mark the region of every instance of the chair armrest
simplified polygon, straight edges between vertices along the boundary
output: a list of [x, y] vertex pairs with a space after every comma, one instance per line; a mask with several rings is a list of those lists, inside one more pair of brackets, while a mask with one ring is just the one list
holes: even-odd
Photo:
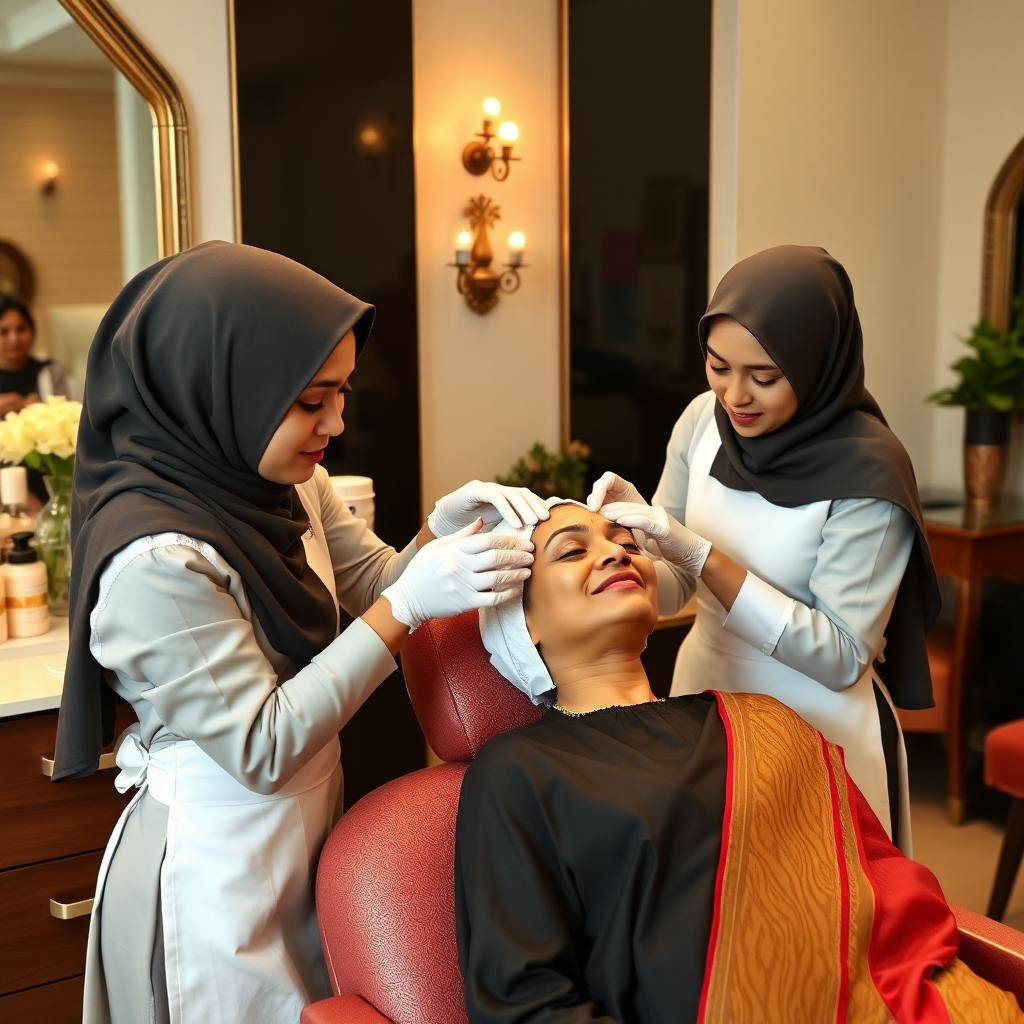
[[390, 1020], [379, 1012], [369, 1003], [360, 997], [352, 994], [335, 996], [306, 1005], [301, 1013], [300, 1024], [393, 1024]]
[[950, 907], [954, 914], [959, 932], [959, 955], [961, 960], [977, 974], [1001, 988], [1014, 994], [1019, 1004], [1024, 1005], [1024, 934], [1014, 929], [950, 902]]

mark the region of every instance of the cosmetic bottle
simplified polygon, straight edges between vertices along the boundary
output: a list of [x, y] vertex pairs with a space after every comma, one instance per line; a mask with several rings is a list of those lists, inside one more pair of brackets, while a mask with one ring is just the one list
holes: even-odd
[[39, 561], [37, 552], [29, 543], [34, 535], [31, 531], [22, 531], [11, 535], [12, 544], [7, 561], [0, 569], [4, 575], [8, 632], [11, 638], [33, 637], [49, 631], [50, 620], [47, 599], [47, 573], [45, 565]]
[[11, 545], [10, 535], [23, 531], [33, 531], [34, 521], [27, 508], [27, 470], [22, 466], [0, 468], [0, 504], [2, 508], [0, 515], [0, 565], [4, 562]]

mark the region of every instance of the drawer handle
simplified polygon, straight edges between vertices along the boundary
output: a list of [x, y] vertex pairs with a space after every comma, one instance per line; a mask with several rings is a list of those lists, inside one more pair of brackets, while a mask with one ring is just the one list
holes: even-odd
[[95, 898], [91, 898], [71, 903], [61, 903], [51, 898], [49, 901], [50, 913], [52, 917], [62, 920], [70, 920], [91, 914]]
[[[115, 754], [111, 752], [101, 754], [99, 759], [98, 770], [110, 769], [116, 767]], [[54, 759], [44, 756], [41, 759], [41, 772], [43, 776], [52, 777], [54, 769]]]

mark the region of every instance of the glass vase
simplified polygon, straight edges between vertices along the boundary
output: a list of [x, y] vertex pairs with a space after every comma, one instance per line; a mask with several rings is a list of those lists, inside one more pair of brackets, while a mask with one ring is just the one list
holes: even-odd
[[71, 505], [72, 475], [46, 475], [44, 480], [50, 499], [36, 517], [36, 539], [40, 556], [47, 568], [48, 580], [48, 599], [50, 614], [56, 616], [68, 616], [68, 599], [71, 565], [70, 516]]

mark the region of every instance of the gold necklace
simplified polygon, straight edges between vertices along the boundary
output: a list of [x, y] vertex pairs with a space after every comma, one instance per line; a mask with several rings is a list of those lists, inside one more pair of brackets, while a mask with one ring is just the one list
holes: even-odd
[[[551, 707], [566, 716], [576, 718], [617, 707], [636, 707], [641, 705], [610, 705], [585, 711], [576, 711], [565, 708], [556, 702]], [[651, 702], [642, 702], [643, 704], [664, 702], [666, 698], [657, 698]]]

